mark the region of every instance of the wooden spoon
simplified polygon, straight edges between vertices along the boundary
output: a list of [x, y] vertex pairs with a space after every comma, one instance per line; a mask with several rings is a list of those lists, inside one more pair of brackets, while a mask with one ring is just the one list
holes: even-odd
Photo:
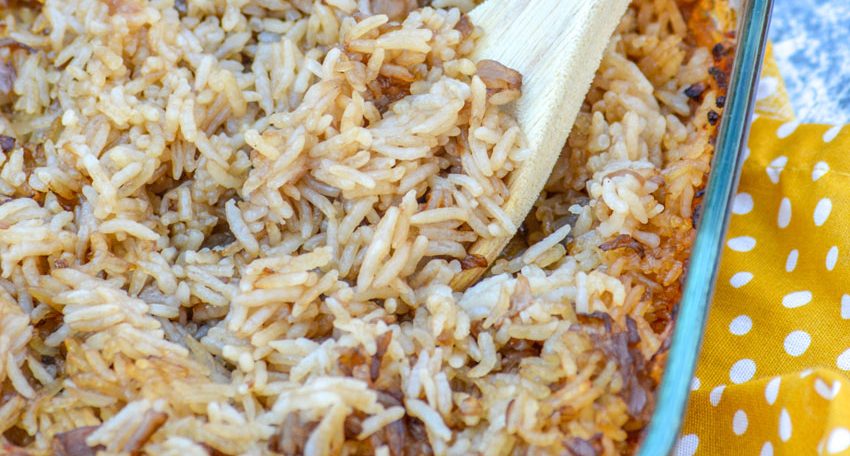
[[[520, 226], [538, 198], [560, 154], [612, 34], [629, 4], [629, 0], [488, 0], [470, 12], [471, 21], [484, 30], [473, 59], [492, 59], [523, 74], [522, 96], [515, 104], [515, 114], [533, 153], [514, 172], [504, 208], [515, 225]], [[490, 266], [512, 237], [481, 239], [471, 247], [470, 253], [484, 257]], [[474, 283], [488, 267], [465, 269], [450, 283], [455, 290], [462, 290]]]

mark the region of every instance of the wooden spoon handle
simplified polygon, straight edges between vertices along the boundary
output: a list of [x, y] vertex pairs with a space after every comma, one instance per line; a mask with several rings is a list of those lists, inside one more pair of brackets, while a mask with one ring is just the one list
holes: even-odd
[[[504, 208], [516, 226], [520, 226], [542, 190], [559, 156], [600, 62], [606, 46], [630, 0], [488, 0], [470, 12], [471, 21], [485, 31], [473, 58], [495, 60], [523, 74], [523, 94], [516, 104], [515, 114], [533, 152], [511, 176], [510, 195]], [[483, 256], [489, 265], [502, 251], [511, 237], [481, 239], [471, 247], [470, 253]], [[472, 284], [486, 271], [486, 267], [465, 270], [452, 281], [453, 288], [460, 291]]]

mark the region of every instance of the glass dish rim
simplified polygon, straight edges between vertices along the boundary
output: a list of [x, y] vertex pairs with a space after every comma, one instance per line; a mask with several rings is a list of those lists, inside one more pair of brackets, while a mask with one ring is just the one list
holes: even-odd
[[681, 426], [691, 387], [691, 383], [699, 353], [730, 214], [731, 202], [738, 183], [745, 148], [765, 49], [773, 0], [743, 0], [738, 11], [738, 38], [725, 109], [718, 132], [714, 156], [705, 194], [703, 207], [693, 247], [662, 381], [656, 393], [656, 407], [637, 453], [641, 456], [671, 455]]

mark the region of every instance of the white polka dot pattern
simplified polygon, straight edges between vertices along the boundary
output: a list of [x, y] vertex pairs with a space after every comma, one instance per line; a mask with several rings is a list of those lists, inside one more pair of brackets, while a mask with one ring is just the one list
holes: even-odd
[[722, 398], [723, 392], [727, 385], [721, 385], [714, 388], [710, 393], [709, 398], [711, 405], [715, 407], [718, 406]]
[[825, 132], [822, 138], [824, 142], [829, 143], [833, 141], [838, 135], [843, 128], [843, 125], [838, 125], [831, 128]]
[[733, 251], [742, 252], [748, 252], [754, 249], [756, 245], [756, 240], [749, 236], [743, 236], [730, 239], [727, 242], [728, 247]]
[[777, 135], [779, 139], [784, 139], [793, 134], [795, 130], [800, 126], [800, 121], [794, 120], [781, 125], [777, 131]]
[[769, 405], [773, 405], [778, 397], [779, 390], [781, 383], [781, 378], [777, 377], [770, 380], [767, 384], [765, 388], [765, 399]]
[[732, 209], [732, 213], [739, 215], [744, 215], [748, 214], [753, 210], [754, 204], [753, 198], [750, 194], [746, 193], [738, 193], [733, 200]]
[[739, 410], [734, 413], [733, 419], [733, 432], [737, 435], [743, 435], [747, 431], [748, 425], [748, 418], [746, 412]]
[[[692, 404], [682, 435], [695, 437], [684, 440], [683, 451], [695, 451], [697, 455], [732, 454], [769, 456], [791, 454], [850, 455], [850, 382], [850, 323], [850, 238], [845, 233], [850, 214], [850, 199], [842, 195], [850, 183], [850, 130], [837, 127], [782, 122], [763, 117], [755, 122], [772, 126], [764, 132], [755, 127], [751, 155], [743, 166], [741, 184], [731, 203], [732, 218], [724, 247], [724, 256], [700, 365], [692, 381]], [[768, 81], [762, 91], [772, 89]]]
[[779, 436], [781, 441], [786, 442], [791, 439], [792, 433], [792, 424], [790, 416], [787, 410], [783, 408], [780, 413], [779, 424]]
[[829, 454], [838, 454], [850, 448], [850, 432], [849, 430], [840, 426], [839, 428], [833, 429], [828, 438], [826, 446], [826, 449]]
[[847, 349], [839, 355], [836, 361], [836, 366], [840, 369], [846, 371], [850, 370], [850, 349]]
[[786, 197], [781, 201], [777, 218], [777, 224], [779, 228], [787, 228], [790, 223], [792, 214], [791, 200]]
[[730, 278], [730, 285], [735, 288], [740, 288], [750, 282], [753, 278], [753, 274], [745, 271], [737, 273]]
[[825, 266], [828, 271], [832, 271], [835, 268], [838, 258], [839, 251], [837, 246], [832, 246], [829, 250], [827, 254], [825, 262]]
[[769, 179], [775, 184], [779, 184], [780, 176], [788, 162], [788, 158], [784, 156], [780, 156], [773, 160], [766, 169]]
[[685, 435], [680, 438], [674, 451], [675, 456], [695, 456], [699, 443], [699, 439], [697, 435], [693, 434], [688, 434], [690, 435]]
[[756, 363], [751, 359], [743, 359], [738, 361], [731, 367], [729, 376], [732, 383], [739, 384], [749, 381], [754, 375], [756, 371]]
[[804, 331], [797, 330], [792, 332], [787, 335], [784, 341], [784, 348], [786, 353], [792, 356], [797, 357], [805, 353], [811, 342], [811, 336]]
[[733, 334], [739, 336], [745, 335], [751, 330], [753, 325], [752, 320], [749, 316], [745, 315], [741, 315], [732, 320], [732, 321], [729, 325], [729, 331]]
[[701, 383], [700, 379], [698, 377], [694, 377], [692, 378], [691, 387], [691, 391], [696, 391], [700, 389]]
[[795, 308], [803, 306], [811, 302], [812, 298], [812, 293], [806, 289], [802, 291], [797, 291], [790, 293], [786, 295], [782, 298], [782, 305], [787, 308]]
[[774, 77], [763, 77], [759, 80], [757, 90], [756, 99], [760, 101], [771, 97], [776, 95], [777, 89], [779, 85], [779, 80]]
[[844, 294], [841, 299], [841, 305], [840, 312], [841, 318], [846, 320], [850, 318], [850, 295]]
[[823, 198], [818, 202], [813, 215], [814, 222], [816, 226], [822, 226], [827, 220], [832, 210], [832, 201], [828, 198]]
[[796, 248], [790, 251], [786, 260], [785, 267], [786, 272], [792, 272], [795, 270], [799, 256], [799, 252]]
[[832, 386], [828, 386], [824, 380], [818, 378], [815, 380], [814, 387], [815, 391], [822, 397], [827, 400], [831, 400], [835, 398], [840, 390], [842, 384], [838, 381], [833, 381]]
[[812, 182], [816, 182], [825, 175], [829, 172], [830, 168], [827, 162], [821, 161], [814, 165], [812, 173]]

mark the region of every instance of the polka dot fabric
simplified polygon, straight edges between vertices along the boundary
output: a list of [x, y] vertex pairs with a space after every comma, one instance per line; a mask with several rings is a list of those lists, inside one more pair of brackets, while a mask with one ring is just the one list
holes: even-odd
[[733, 201], [731, 222], [701, 356], [692, 386], [691, 399], [675, 455], [850, 455], [850, 229], [850, 128], [805, 124], [792, 120], [781, 78], [768, 57], [749, 143], [750, 152], [743, 166], [740, 187]]

